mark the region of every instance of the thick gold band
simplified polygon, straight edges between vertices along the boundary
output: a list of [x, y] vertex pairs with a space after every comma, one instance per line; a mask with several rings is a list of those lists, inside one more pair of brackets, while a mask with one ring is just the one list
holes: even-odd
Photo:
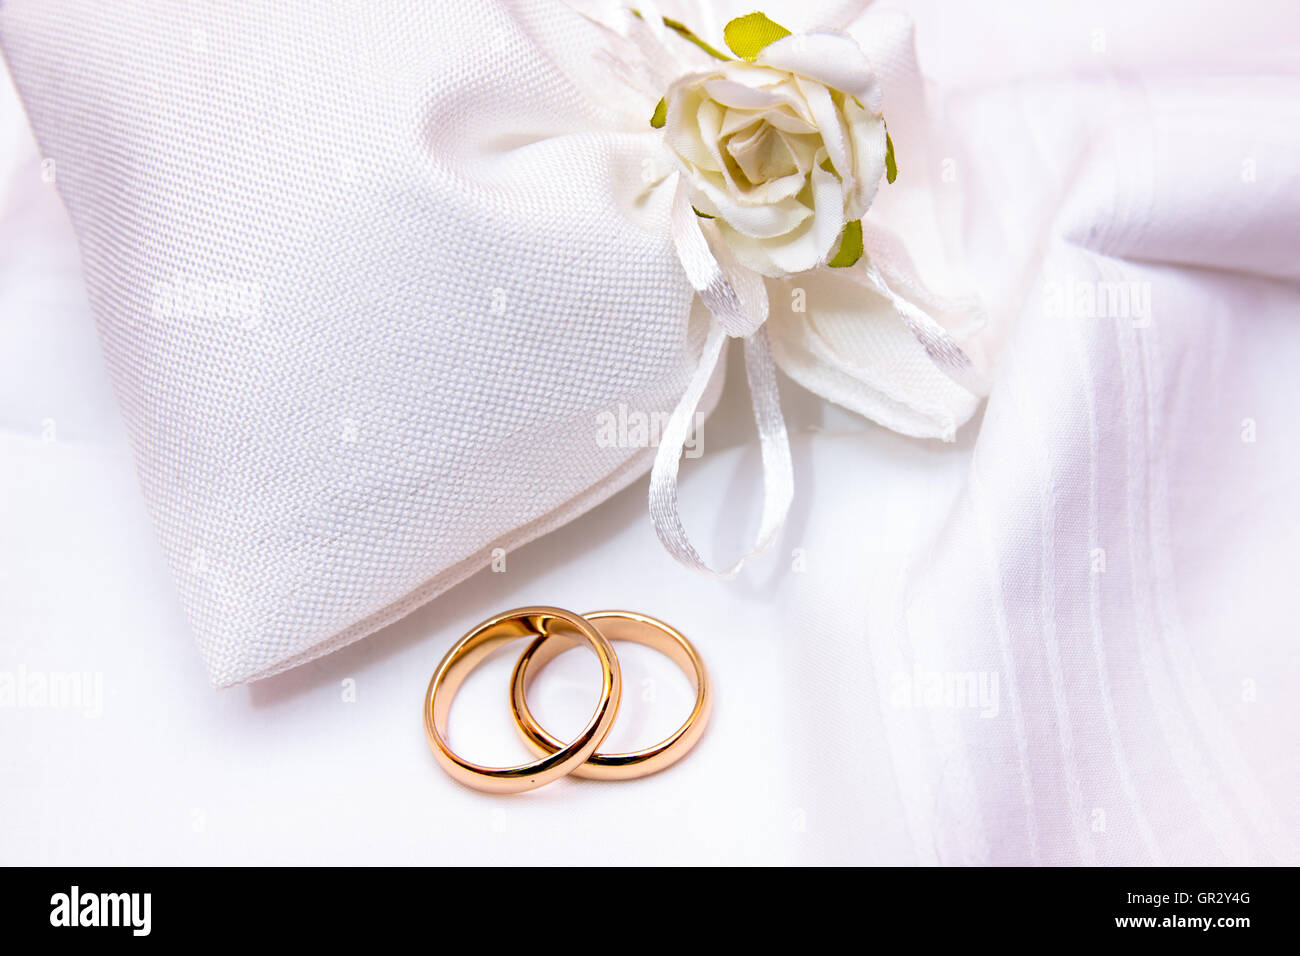
[[[456, 781], [478, 790], [499, 793], [517, 793], [540, 787], [583, 766], [603, 741], [617, 716], [621, 693], [621, 678], [616, 655], [608, 640], [583, 617], [558, 608], [541, 606], [516, 609], [486, 620], [448, 650], [429, 683], [424, 703], [424, 720], [427, 739], [439, 763]], [[462, 758], [451, 749], [446, 739], [451, 703], [463, 680], [481, 661], [506, 642], [524, 637], [535, 637], [560, 651], [584, 639], [595, 653], [602, 667], [603, 681], [600, 701], [589, 722], [571, 743], [555, 742], [538, 761], [514, 767], [496, 768], [480, 766]]]
[[[693, 679], [696, 689], [696, 704], [684, 724], [670, 736], [654, 746], [638, 751], [619, 754], [592, 754], [585, 762], [571, 771], [577, 776], [594, 779], [628, 779], [651, 774], [666, 768], [684, 756], [698, 741], [706, 726], [711, 708], [711, 691], [706, 668], [692, 644], [680, 633], [661, 621], [643, 614], [623, 611], [602, 611], [582, 615], [585, 619], [595, 625], [607, 639], [641, 643], [665, 654]], [[526, 692], [536, 674], [569, 645], [542, 635], [529, 645], [515, 665], [511, 683], [511, 707], [514, 718], [526, 742], [539, 754], [556, 754], [565, 745], [539, 725], [529, 709], [526, 699]]]

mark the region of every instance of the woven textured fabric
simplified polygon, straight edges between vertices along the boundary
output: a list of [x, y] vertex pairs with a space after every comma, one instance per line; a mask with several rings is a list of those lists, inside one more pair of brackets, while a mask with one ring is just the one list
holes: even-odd
[[496, 548], [509, 550], [580, 513], [649, 469], [653, 448], [610, 447], [599, 439], [603, 411], [671, 409], [683, 391], [704, 337], [691, 315], [691, 292], [669, 243], [667, 196], [636, 199], [648, 129], [636, 132], [574, 76], [596, 42], [593, 24], [557, 3], [203, 3], [6, 0], [0, 8], [0, 41], [41, 148], [78, 233], [90, 299], [152, 514], [214, 684], [223, 686], [269, 675], [358, 639], [487, 564]]

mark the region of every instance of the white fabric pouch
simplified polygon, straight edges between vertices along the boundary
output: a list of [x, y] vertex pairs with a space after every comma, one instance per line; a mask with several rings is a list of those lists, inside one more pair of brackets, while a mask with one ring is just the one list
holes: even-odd
[[[0, 43], [42, 150], [78, 234], [89, 295], [150, 508], [213, 682], [221, 687], [270, 675], [361, 638], [518, 546], [577, 515], [649, 470], [656, 450], [604, 441], [601, 423], [624, 407], [652, 414], [672, 411], [695, 381], [711, 326], [671, 239], [674, 193], [651, 174], [663, 137], [646, 122], [656, 102], [627, 81], [619, 31], [559, 0], [462, 4], [372, 3], [6, 0], [0, 8]], [[826, 294], [794, 313], [792, 291], [768, 279], [775, 358], [799, 382], [907, 434], [950, 439], [977, 401], [942, 373], [888, 300], [832, 277]], [[694, 411], [708, 413], [720, 383], [711, 365]], [[871, 227], [866, 240], [885, 264], [885, 241]], [[905, 153], [908, 119], [890, 125]], [[902, 283], [924, 305], [925, 290]]]

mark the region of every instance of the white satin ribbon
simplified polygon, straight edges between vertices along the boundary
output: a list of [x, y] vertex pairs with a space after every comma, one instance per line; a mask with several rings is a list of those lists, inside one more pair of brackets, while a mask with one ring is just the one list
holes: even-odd
[[[787, 431], [781, 410], [775, 368], [765, 323], [770, 309], [762, 276], [736, 265], [724, 251], [715, 254], [691, 205], [688, 190], [679, 178], [675, 186], [672, 213], [672, 239], [684, 272], [713, 317], [695, 372], [664, 429], [651, 473], [649, 509], [654, 528], [665, 548], [683, 565], [724, 578], [734, 577], [749, 559], [767, 550], [775, 541], [793, 500], [793, 471]], [[719, 570], [706, 563], [689, 539], [679, 512], [677, 487], [680, 459], [690, 434], [697, 409], [722, 356], [728, 338], [744, 339], [746, 371], [761, 448], [764, 474], [764, 499], [759, 529], [751, 548], [727, 568]], [[864, 269], [847, 270], [859, 282], [887, 298], [934, 363], [952, 379], [978, 396], [987, 394], [987, 385], [947, 330], [923, 310], [894, 292], [875, 265], [868, 262]]]
[[672, 237], [679, 260], [688, 279], [725, 333], [732, 337], [745, 338], [761, 327], [768, 317], [769, 307], [765, 285], [761, 276], [730, 261], [720, 261], [709, 244], [700, 225], [700, 219], [691, 204], [688, 190], [679, 174], [672, 209]]
[[926, 312], [898, 294], [892, 289], [875, 264], [868, 260], [862, 272], [856, 269], [848, 270], [855, 280], [871, 288], [889, 300], [897, 313], [937, 367], [956, 383], [977, 396], [987, 396], [990, 386], [948, 331]]
[[760, 328], [744, 340], [746, 368], [761, 445], [764, 474], [764, 501], [759, 530], [751, 549], [723, 571], [710, 566], [698, 553], [684, 528], [678, 507], [677, 482], [680, 458], [699, 402], [715, 370], [728, 338], [719, 323], [712, 324], [693, 378], [665, 428], [651, 474], [649, 508], [654, 527], [666, 549], [683, 565], [726, 578], [734, 577], [749, 559], [763, 552], [774, 543], [793, 499], [793, 472], [787, 432], [780, 407], [775, 371], [766, 328]]
[[[777, 538], [793, 497], [793, 472], [787, 432], [781, 411], [774, 363], [767, 332], [763, 325], [770, 311], [763, 277], [720, 260], [711, 249], [683, 184], [679, 180], [673, 202], [672, 229], [674, 244], [685, 273], [713, 317], [694, 375], [665, 427], [651, 473], [649, 508], [655, 530], [666, 548], [681, 564], [728, 579], [736, 575], [748, 559], [768, 549]], [[721, 359], [728, 338], [744, 338], [746, 369], [761, 446], [764, 474], [764, 501], [759, 530], [751, 549], [722, 571], [708, 564], [692, 544], [682, 522], [678, 505], [677, 482], [681, 455], [693, 425], [696, 409]]]

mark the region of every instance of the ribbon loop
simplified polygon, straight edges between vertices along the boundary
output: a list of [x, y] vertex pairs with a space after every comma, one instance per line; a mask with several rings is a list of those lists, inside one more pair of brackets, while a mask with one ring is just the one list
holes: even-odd
[[728, 338], [718, 322], [709, 330], [696, 371], [665, 428], [651, 474], [649, 505], [653, 525], [664, 547], [683, 565], [727, 579], [734, 577], [748, 560], [773, 545], [793, 499], [793, 472], [787, 432], [779, 403], [779, 392], [766, 328], [760, 328], [745, 340], [745, 359], [754, 412], [760, 439], [764, 473], [764, 501], [759, 530], [751, 549], [723, 571], [708, 565], [692, 544], [682, 522], [678, 505], [677, 482], [680, 460], [699, 402], [714, 373]]

